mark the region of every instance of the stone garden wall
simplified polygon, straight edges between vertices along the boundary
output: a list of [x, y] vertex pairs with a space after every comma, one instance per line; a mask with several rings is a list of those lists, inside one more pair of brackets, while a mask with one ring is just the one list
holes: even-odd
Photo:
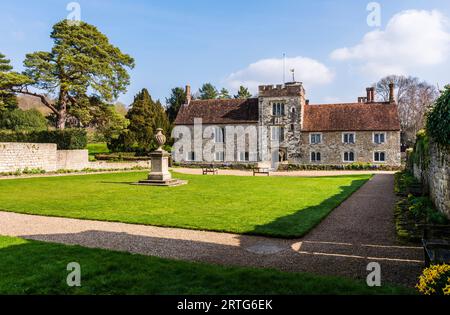
[[146, 168], [150, 168], [151, 161], [140, 161], [124, 163], [89, 162], [88, 150], [57, 150], [57, 144], [19, 143], [0, 143], [0, 173], [5, 173], [28, 170], [43, 170], [47, 172], [55, 172], [59, 170], [65, 170], [78, 171], [86, 169], [107, 170], [118, 169], [130, 169], [135, 167]]
[[44, 144], [22, 143], [0, 143], [0, 172], [14, 172], [18, 170], [31, 169], [41, 169], [50, 172], [57, 170], [57, 144]]
[[428, 182], [431, 198], [438, 209], [446, 214], [450, 219], [450, 149], [440, 149], [437, 144], [431, 144], [430, 151], [431, 158], [428, 173]]
[[59, 150], [56, 152], [57, 156], [57, 170], [81, 170], [85, 169], [89, 167], [89, 155], [88, 150]]
[[413, 172], [415, 177], [426, 185], [429, 191], [430, 197], [437, 208], [439, 210], [444, 213], [450, 218], [450, 148], [440, 148], [437, 143], [430, 142], [430, 160], [428, 168], [424, 171], [420, 165], [413, 164]]

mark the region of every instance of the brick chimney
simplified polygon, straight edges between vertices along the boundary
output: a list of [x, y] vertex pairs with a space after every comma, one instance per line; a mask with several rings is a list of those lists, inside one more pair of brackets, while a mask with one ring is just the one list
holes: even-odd
[[372, 87], [371, 90], [371, 98], [372, 102], [375, 102], [376, 100], [376, 92], [375, 87]]
[[186, 100], [187, 105], [189, 105], [191, 101], [192, 98], [191, 89], [190, 85], [186, 85], [186, 96], [187, 102]]
[[389, 101], [390, 103], [394, 103], [395, 101], [394, 89], [395, 87], [394, 83], [390, 83], [389, 86], [390, 93], [389, 94]]
[[372, 102], [372, 93], [371, 88], [366, 88], [367, 96], [367, 101], [368, 103]]

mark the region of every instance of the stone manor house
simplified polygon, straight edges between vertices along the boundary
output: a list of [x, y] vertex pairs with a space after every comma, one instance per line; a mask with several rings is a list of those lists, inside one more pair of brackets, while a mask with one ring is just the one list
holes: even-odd
[[[367, 88], [367, 96], [358, 98], [357, 102], [352, 103], [312, 105], [306, 98], [303, 83], [294, 82], [276, 86], [268, 85], [260, 86], [258, 97], [243, 100], [235, 99], [192, 100], [189, 85], [186, 89], [188, 103], [182, 106], [174, 124], [187, 128], [194, 134], [194, 120], [201, 118], [203, 131], [209, 126], [215, 130], [210, 139], [202, 139], [213, 141], [217, 147], [211, 158], [192, 150], [182, 153], [175, 161], [183, 164], [207, 162], [213, 161], [218, 164], [261, 162], [271, 163], [274, 169], [281, 163], [298, 164], [308, 164], [341, 165], [359, 162], [382, 165], [397, 166], [401, 164], [400, 140], [400, 126], [397, 105], [394, 98], [394, 86], [390, 85], [390, 100], [386, 102], [375, 102], [375, 88]], [[231, 155], [226, 153], [227, 127], [253, 127], [258, 131], [256, 148], [251, 148], [247, 145]]]

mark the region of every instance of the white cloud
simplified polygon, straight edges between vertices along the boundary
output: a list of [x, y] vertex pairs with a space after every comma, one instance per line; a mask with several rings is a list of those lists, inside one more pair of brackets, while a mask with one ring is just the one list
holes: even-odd
[[385, 30], [375, 30], [368, 33], [364, 36], [360, 43], [352, 47], [346, 47], [335, 50], [331, 54], [331, 58], [337, 60], [355, 60], [359, 62], [362, 70], [365, 74], [378, 77], [391, 74], [409, 74], [417, 71], [421, 68], [440, 65], [448, 61], [450, 50], [450, 33], [448, 20], [442, 13], [436, 10], [431, 11], [407, 10], [399, 13], [392, 17], [388, 23]]
[[[251, 64], [247, 67], [231, 74], [226, 78], [225, 83], [229, 88], [237, 90], [242, 85], [249, 88], [254, 93], [256, 93], [259, 85], [270, 84], [277, 84], [282, 83], [283, 77], [283, 58], [263, 59]], [[291, 81], [292, 79], [289, 69], [295, 69], [295, 79], [304, 83], [309, 86], [314, 85], [326, 84], [332, 81], [334, 77], [334, 73], [323, 64], [313, 59], [299, 56], [298, 57], [286, 58], [286, 81]]]

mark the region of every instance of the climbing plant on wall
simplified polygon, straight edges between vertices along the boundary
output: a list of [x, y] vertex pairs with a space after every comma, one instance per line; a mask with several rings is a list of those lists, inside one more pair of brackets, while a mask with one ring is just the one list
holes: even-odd
[[422, 170], [426, 170], [428, 167], [430, 161], [429, 146], [429, 138], [426, 131], [422, 130], [418, 132], [414, 151], [413, 156], [413, 160], [416, 165], [420, 165], [422, 169]]

